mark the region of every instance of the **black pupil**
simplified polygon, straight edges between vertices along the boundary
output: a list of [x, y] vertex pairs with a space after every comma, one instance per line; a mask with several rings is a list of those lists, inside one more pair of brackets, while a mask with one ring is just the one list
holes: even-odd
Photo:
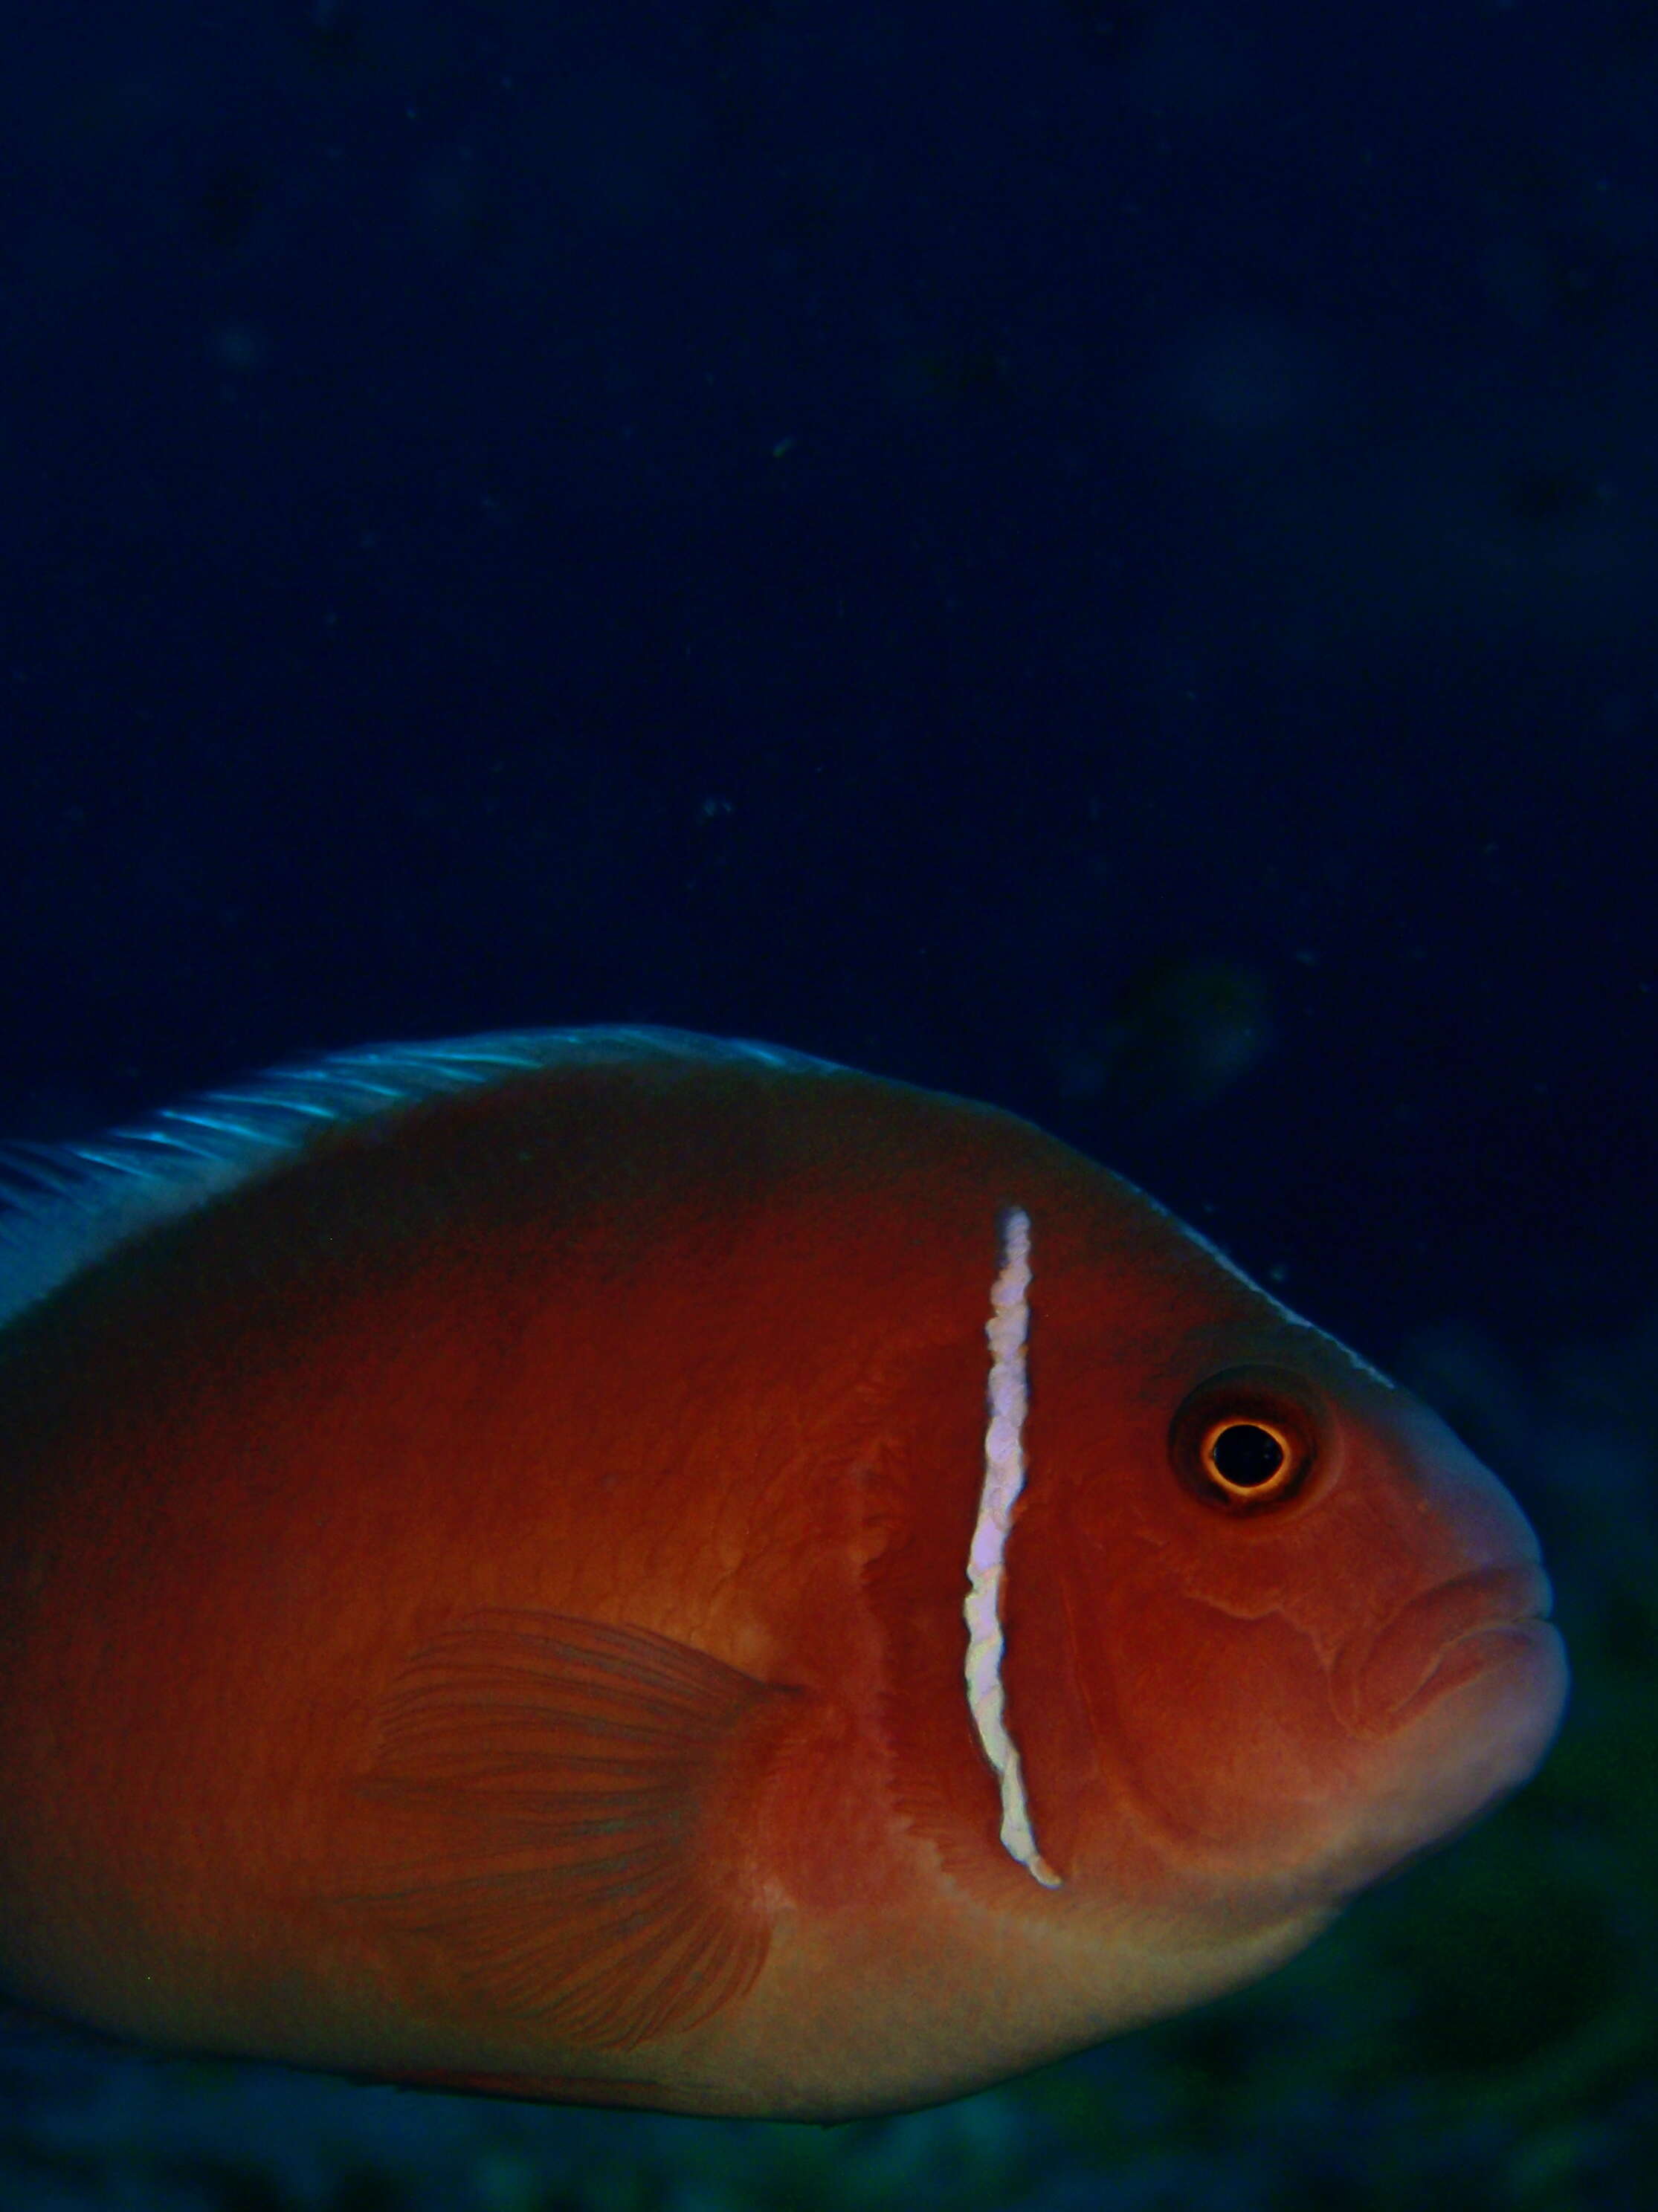
[[1256, 1487], [1271, 1480], [1283, 1465], [1285, 1455], [1283, 1445], [1271, 1432], [1254, 1424], [1239, 1423], [1226, 1426], [1215, 1438], [1210, 1453], [1216, 1472], [1231, 1486], [1240, 1488]]

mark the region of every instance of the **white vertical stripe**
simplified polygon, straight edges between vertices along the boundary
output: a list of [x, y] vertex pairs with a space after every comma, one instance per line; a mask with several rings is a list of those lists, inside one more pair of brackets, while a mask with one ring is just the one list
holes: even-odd
[[1036, 1843], [1027, 1803], [1019, 1753], [1009, 1733], [1001, 1668], [1003, 1646], [1001, 1612], [1004, 1553], [1013, 1510], [1024, 1482], [1023, 1431], [1027, 1403], [1026, 1351], [1031, 1279], [1029, 1217], [1015, 1206], [1003, 1218], [1001, 1261], [991, 1293], [991, 1315], [985, 1331], [990, 1350], [984, 1480], [968, 1563], [968, 1592], [964, 1608], [968, 1634], [966, 1678], [970, 1713], [980, 1743], [998, 1779], [1002, 1803], [1001, 1844], [1044, 1887], [1058, 1887], [1061, 1879], [1044, 1860]]

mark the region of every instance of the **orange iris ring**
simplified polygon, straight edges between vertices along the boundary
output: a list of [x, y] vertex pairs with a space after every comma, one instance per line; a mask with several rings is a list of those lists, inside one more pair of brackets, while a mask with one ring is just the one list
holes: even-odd
[[[1228, 1498], [1243, 1503], [1264, 1503], [1299, 1484], [1310, 1457], [1306, 1442], [1283, 1424], [1251, 1409], [1224, 1413], [1207, 1425], [1198, 1444], [1198, 1460], [1205, 1478]], [[1257, 1429], [1277, 1443], [1282, 1455], [1279, 1466], [1259, 1483], [1241, 1484], [1227, 1478], [1215, 1457], [1215, 1447], [1222, 1436], [1237, 1426]]]

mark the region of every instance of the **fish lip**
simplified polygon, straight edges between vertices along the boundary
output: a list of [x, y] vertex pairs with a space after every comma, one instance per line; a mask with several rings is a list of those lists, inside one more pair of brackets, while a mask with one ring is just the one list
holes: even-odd
[[1355, 1732], [1371, 1736], [1392, 1735], [1411, 1723], [1444, 1695], [1556, 1634], [1548, 1623], [1553, 1596], [1547, 1576], [1535, 1560], [1521, 1559], [1471, 1570], [1421, 1592], [1386, 1623], [1336, 1687], [1344, 1718]]

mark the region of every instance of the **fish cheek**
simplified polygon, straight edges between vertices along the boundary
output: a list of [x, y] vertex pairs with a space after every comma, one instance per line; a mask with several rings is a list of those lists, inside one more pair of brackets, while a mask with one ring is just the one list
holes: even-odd
[[1079, 1546], [1069, 1605], [1086, 1607], [1089, 1630], [1075, 1629], [1078, 1680], [1108, 1790], [1098, 1802], [1114, 1833], [1094, 1840], [1146, 1902], [1213, 1896], [1216, 1882], [1278, 1884], [1286, 1872], [1316, 1852], [1355, 1784], [1356, 1747], [1335, 1719], [1325, 1667], [1310, 1639], [1276, 1610], [1246, 1617], [1179, 1586], [1155, 1557], [1115, 1575], [1094, 1545]]

